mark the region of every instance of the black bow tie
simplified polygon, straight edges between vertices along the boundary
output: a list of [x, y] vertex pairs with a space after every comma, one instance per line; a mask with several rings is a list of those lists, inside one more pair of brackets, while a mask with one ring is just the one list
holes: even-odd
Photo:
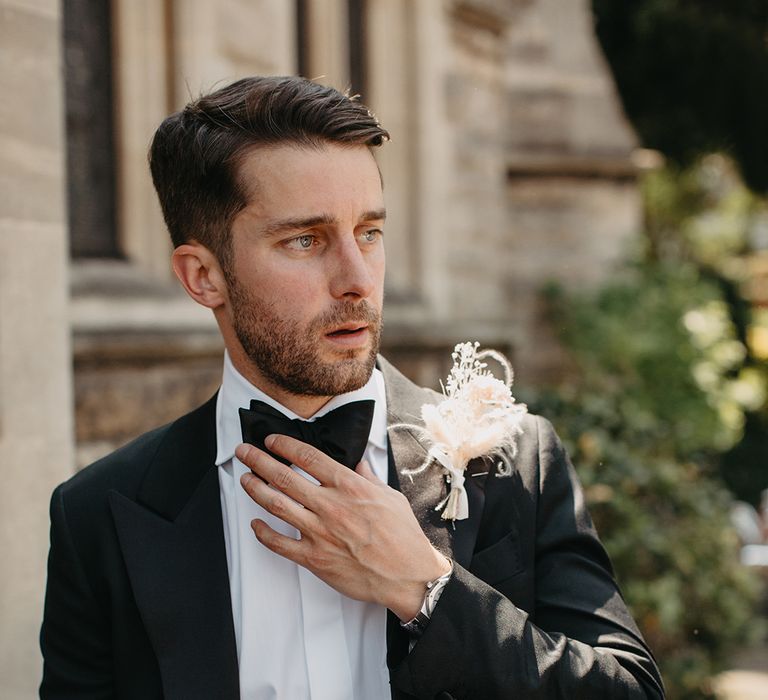
[[271, 434], [281, 434], [290, 436], [316, 447], [336, 461], [354, 470], [360, 461], [366, 448], [372, 423], [375, 403], [372, 399], [348, 403], [311, 422], [289, 418], [262, 401], [252, 400], [249, 409], [239, 408], [243, 441], [268, 452], [285, 464], [290, 464], [289, 460], [268, 451], [264, 444], [264, 439]]

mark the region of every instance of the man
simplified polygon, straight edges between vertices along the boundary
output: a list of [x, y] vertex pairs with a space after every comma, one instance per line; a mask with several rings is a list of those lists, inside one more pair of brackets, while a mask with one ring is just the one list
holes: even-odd
[[[526, 416], [508, 479], [471, 469], [467, 485], [470, 517], [450, 523], [435, 508], [448, 488], [440, 469], [404, 476], [424, 460], [426, 448], [414, 432], [386, 427], [415, 420], [423, 403], [435, 403], [436, 394], [414, 386], [377, 354], [383, 297], [385, 212], [380, 175], [371, 151], [389, 136], [363, 106], [333, 90], [298, 78], [249, 78], [201, 98], [165, 121], [155, 135], [150, 156], [153, 178], [175, 247], [172, 267], [190, 297], [213, 311], [226, 346], [222, 388], [207, 404], [169, 425], [147, 434], [75, 476], [53, 493], [48, 589], [41, 640], [45, 661], [42, 698], [388, 698], [663, 698], [656, 665], [626, 610], [588, 516], [573, 471], [549, 424]], [[362, 433], [357, 449], [330, 441], [327, 451], [307, 444], [309, 432], [335, 422], [344, 439]]]

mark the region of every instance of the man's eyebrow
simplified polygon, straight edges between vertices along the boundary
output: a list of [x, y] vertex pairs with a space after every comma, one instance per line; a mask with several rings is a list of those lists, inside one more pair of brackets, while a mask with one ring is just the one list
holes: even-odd
[[332, 216], [325, 214], [323, 215], [299, 218], [292, 218], [274, 221], [266, 225], [262, 230], [262, 234], [268, 237], [291, 231], [305, 229], [320, 225], [326, 225], [333, 224], [334, 220]]
[[366, 211], [360, 218], [360, 222], [367, 221], [382, 221], [386, 220], [386, 209], [382, 208], [381, 209]]
[[[337, 220], [329, 214], [322, 214], [316, 216], [284, 219], [271, 222], [262, 229], [262, 235], [269, 237], [279, 235], [286, 232], [302, 230], [322, 225], [333, 225]], [[386, 219], [386, 211], [384, 208], [365, 212], [361, 216], [359, 221], [382, 221]]]

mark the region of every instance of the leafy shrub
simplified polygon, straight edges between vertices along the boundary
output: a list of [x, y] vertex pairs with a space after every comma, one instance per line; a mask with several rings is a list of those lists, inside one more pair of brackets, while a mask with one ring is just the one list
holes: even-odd
[[[572, 298], [551, 289], [549, 296], [556, 322], [575, 361], [577, 374], [558, 390], [524, 397], [533, 408], [551, 418], [566, 443], [581, 477], [593, 518], [613, 561], [626, 598], [660, 664], [670, 699], [712, 698], [711, 677], [727, 663], [729, 651], [761, 633], [753, 619], [758, 592], [757, 580], [738, 563], [738, 542], [728, 517], [732, 496], [717, 479], [714, 467], [717, 456], [740, 439], [744, 409], [731, 390], [731, 382], [740, 380], [734, 370], [739, 343], [728, 330], [717, 285], [700, 277], [694, 265], [654, 265], [630, 268], [623, 279], [604, 288], [595, 297]], [[706, 333], [708, 321], [720, 326], [717, 333]]]
[[[768, 471], [765, 467], [766, 445], [768, 441], [768, 319], [766, 290], [768, 251], [768, 198], [758, 196], [745, 187], [732, 161], [721, 154], [707, 154], [686, 169], [668, 166], [646, 174], [641, 181], [645, 212], [644, 249], [646, 260], [694, 266], [719, 289], [722, 298], [709, 301], [700, 308], [687, 312], [685, 321], [697, 344], [706, 350], [706, 355], [693, 369], [697, 380], [713, 400], [719, 401], [723, 420], [743, 426], [743, 438], [718, 459], [721, 478], [737, 497], [757, 506], [760, 492], [768, 486]], [[724, 362], [731, 366], [724, 374]]]

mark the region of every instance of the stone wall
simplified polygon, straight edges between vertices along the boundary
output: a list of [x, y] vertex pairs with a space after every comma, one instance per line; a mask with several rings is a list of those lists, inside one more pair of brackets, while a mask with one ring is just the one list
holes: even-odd
[[627, 256], [630, 239], [641, 227], [641, 209], [632, 156], [637, 141], [622, 113], [615, 88], [594, 34], [589, 0], [538, 0], [521, 13], [509, 34], [505, 73], [507, 180], [506, 218], [509, 224], [502, 266], [506, 268], [502, 293], [516, 338], [518, 375], [528, 384], [555, 381], [568, 368], [537, 292], [553, 281], [574, 292], [598, 285]]
[[443, 111], [449, 131], [444, 204], [448, 211], [442, 276], [451, 328], [484, 326], [489, 337], [507, 341], [513, 352], [520, 382], [531, 385], [555, 380], [566, 365], [556, 339], [546, 321], [539, 291], [554, 280], [570, 290], [594, 286], [610, 272], [625, 253], [629, 237], [639, 228], [640, 208], [631, 156], [636, 141], [621, 112], [615, 90], [593, 34], [588, 1], [539, 0], [535, 2], [459, 2], [446, 17], [450, 50], [443, 78]]
[[65, 222], [62, 136], [63, 118], [60, 72], [60, 19], [56, 2], [45, 0], [0, 0], [0, 125], [0, 478], [0, 694], [7, 700], [35, 698], [41, 666], [37, 640], [41, 618], [48, 536], [48, 503], [53, 486], [73, 473], [70, 348], [67, 301], [67, 234]]

